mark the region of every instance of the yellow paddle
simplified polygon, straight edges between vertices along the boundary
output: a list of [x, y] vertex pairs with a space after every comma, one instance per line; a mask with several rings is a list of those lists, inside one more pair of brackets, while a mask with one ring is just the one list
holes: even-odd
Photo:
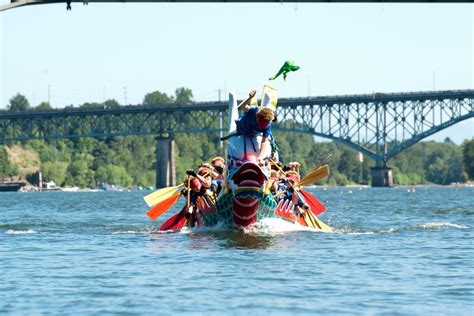
[[296, 184], [295, 187], [306, 186], [304, 185], [309, 185], [326, 177], [329, 175], [329, 167], [326, 163], [325, 165], [319, 166], [314, 169]]
[[[181, 189], [184, 185], [184, 183], [181, 184], [177, 186], [163, 188], [151, 193], [144, 197], [144, 199], [148, 206], [150, 207], [157, 204], [162, 202], [167, 199], [175, 195], [180, 194]], [[205, 167], [209, 169], [209, 171], [204, 174], [204, 177], [207, 177], [213, 170], [213, 168]]]
[[326, 233], [330, 233], [334, 230], [329, 226], [317, 218], [311, 211], [305, 211], [304, 216], [304, 218], [309, 227], [313, 228], [317, 228]]
[[327, 164], [328, 161], [332, 155], [333, 154], [330, 154], [318, 164], [302, 179], [294, 186], [301, 186], [308, 185], [322, 179], [327, 176], [329, 175], [329, 168]]
[[160, 189], [144, 197], [144, 199], [148, 206], [150, 207], [164, 201], [165, 200], [175, 195], [180, 194], [181, 189], [184, 185], [184, 183], [181, 184], [177, 186], [169, 187], [168, 187]]

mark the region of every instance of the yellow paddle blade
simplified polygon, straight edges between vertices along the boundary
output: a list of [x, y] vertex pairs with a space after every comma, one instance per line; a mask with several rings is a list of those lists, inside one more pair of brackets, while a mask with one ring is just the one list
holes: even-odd
[[319, 228], [316, 223], [310, 215], [307, 214], [309, 213], [305, 213], [303, 216], [304, 222], [305, 222], [307, 227], [312, 228]]
[[307, 211], [309, 212], [306, 212], [306, 215], [310, 220], [315, 227], [313, 228], [318, 228], [322, 230], [322, 231], [326, 233], [330, 233], [333, 232], [333, 229], [329, 226], [317, 218], [311, 211]]
[[326, 165], [320, 166], [313, 170], [296, 184], [295, 187], [310, 185], [317, 181], [322, 179], [328, 176], [329, 174], [329, 167], [326, 163]]
[[181, 185], [171, 187], [163, 188], [156, 191], [144, 197], [144, 199], [148, 206], [150, 207], [164, 201], [165, 200], [179, 193], [179, 192], [184, 185], [185, 184], [179, 184]]

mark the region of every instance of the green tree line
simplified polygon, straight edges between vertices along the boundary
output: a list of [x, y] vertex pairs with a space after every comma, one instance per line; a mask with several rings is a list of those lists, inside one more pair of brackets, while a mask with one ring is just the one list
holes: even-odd
[[[147, 187], [155, 185], [156, 155], [156, 139], [152, 136], [129, 136], [95, 139], [89, 138], [50, 140], [36, 140], [24, 142], [21, 145], [38, 154], [44, 178], [63, 186], [94, 187], [97, 180], [128, 187], [139, 186]], [[474, 180], [474, 139], [466, 140], [462, 145], [458, 145], [447, 139], [443, 142], [421, 142], [405, 150], [388, 162], [393, 169], [395, 184], [405, 185], [422, 184], [445, 184]], [[336, 142], [316, 142], [311, 135], [292, 132], [274, 131], [275, 137], [278, 143], [280, 157], [283, 162], [300, 161], [303, 175], [330, 154], [330, 176], [321, 182], [331, 185], [371, 184], [371, 169], [376, 163], [367, 157], [360, 161], [355, 150]], [[218, 155], [223, 156], [226, 150], [220, 146], [219, 133], [174, 134], [176, 149], [176, 164], [177, 178], [184, 177], [184, 171], [205, 162]], [[178, 88], [173, 96], [156, 90], [144, 96], [143, 104], [147, 106], [164, 106], [175, 103], [179, 104], [192, 103], [193, 94], [191, 90], [186, 88]], [[49, 103], [43, 102], [35, 107], [31, 107], [27, 99], [21, 93], [11, 98], [7, 107], [7, 111], [46, 110], [53, 109]], [[20, 169], [8, 160], [4, 147], [0, 145], [0, 176], [17, 175]], [[83, 103], [79, 108], [113, 108], [120, 107], [118, 102], [112, 99], [101, 103]], [[9, 141], [6, 146], [15, 144]]]

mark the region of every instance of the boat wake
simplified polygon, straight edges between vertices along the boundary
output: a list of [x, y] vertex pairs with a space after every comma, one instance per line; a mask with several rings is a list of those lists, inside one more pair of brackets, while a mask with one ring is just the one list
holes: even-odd
[[411, 226], [410, 226], [407, 228], [414, 229], [433, 229], [446, 227], [450, 227], [463, 229], [467, 229], [469, 227], [468, 226], [446, 222], [429, 222], [429, 223]]
[[394, 227], [384, 229], [369, 231], [363, 231], [358, 229], [350, 228], [344, 228], [336, 229], [335, 233], [354, 235], [360, 235], [383, 234], [391, 234], [406, 231], [434, 230], [438, 229], [447, 228], [465, 229], [470, 228], [467, 226], [453, 223], [445, 222], [428, 222], [428, 223], [412, 225], [403, 227], [398, 227], [394, 228]]
[[246, 233], [267, 234], [278, 234], [297, 231], [317, 231], [317, 230], [297, 224], [292, 223], [288, 221], [278, 218], [265, 218], [253, 225], [242, 230]]
[[32, 234], [37, 234], [38, 232], [31, 229], [25, 230], [18, 230], [10, 229], [6, 231], [5, 230], [5, 234], [10, 235], [15, 235]]
[[[307, 227], [292, 223], [288, 221], [278, 218], [264, 218], [256, 223], [245, 228], [241, 228], [241, 231], [245, 234], [254, 234], [271, 235], [297, 231], [306, 231], [319, 232], [319, 230]], [[197, 227], [193, 228], [185, 227], [178, 232], [182, 234], [196, 233], [217, 232], [230, 231], [228, 230], [234, 231], [234, 229], [230, 229], [223, 224], [217, 224], [217, 225], [206, 227]], [[162, 234], [177, 233], [175, 231], [153, 231], [151, 233], [158, 234]]]
[[[393, 227], [377, 230], [364, 230], [359, 228], [349, 227], [336, 228], [334, 231], [335, 234], [360, 235], [385, 234], [392, 234], [406, 231], [437, 230], [445, 228], [464, 229], [468, 229], [468, 226], [447, 222], [429, 222], [427, 223], [419, 224], [402, 227]], [[274, 235], [300, 231], [316, 232], [319, 233], [319, 230], [303, 226], [278, 218], [265, 218], [250, 226], [241, 230], [245, 234], [270, 235]], [[222, 224], [208, 227], [193, 228], [185, 227], [179, 231], [158, 231], [156, 228], [148, 226], [139, 228], [135, 227], [125, 227], [121, 229], [116, 229], [110, 232], [113, 235], [137, 235], [160, 234], [166, 234], [175, 233], [184, 234], [214, 232], [222, 232], [229, 231], [229, 228]], [[3, 234], [10, 235], [23, 235], [38, 234], [41, 232], [31, 229], [7, 229]]]

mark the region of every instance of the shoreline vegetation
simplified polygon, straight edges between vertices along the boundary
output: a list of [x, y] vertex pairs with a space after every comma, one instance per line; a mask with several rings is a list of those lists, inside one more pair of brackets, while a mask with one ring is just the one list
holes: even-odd
[[[37, 140], [21, 142], [7, 142], [0, 145], [0, 176], [21, 176], [27, 179], [38, 170], [42, 172], [44, 181], [54, 181], [58, 187], [96, 188], [97, 181], [117, 185], [124, 188], [149, 188], [155, 186], [156, 154], [156, 142], [153, 136], [128, 136], [120, 137]], [[474, 180], [474, 137], [465, 141], [460, 146], [447, 138], [442, 142], [422, 141], [403, 151], [387, 163], [393, 170], [394, 186], [436, 186], [440, 185], [463, 186], [471, 186]], [[336, 142], [316, 142], [311, 135], [293, 132], [284, 132], [274, 131], [281, 162], [297, 161], [301, 163], [301, 171], [303, 175], [331, 153], [329, 162], [330, 176], [316, 185], [351, 187], [371, 186], [371, 169], [376, 163], [371, 159], [346, 146]], [[220, 146], [219, 133], [199, 133], [197, 134], [175, 134], [176, 164], [176, 176], [178, 184], [184, 177], [186, 169], [193, 168], [215, 156], [222, 156], [226, 153]], [[185, 88], [177, 88], [174, 96], [156, 90], [144, 96], [143, 105], [150, 106], [164, 106], [175, 103], [183, 104], [192, 103], [192, 90]], [[28, 100], [21, 93], [11, 98], [6, 111], [48, 110], [53, 108], [49, 103], [43, 102], [35, 107], [31, 107]], [[116, 100], [108, 100], [102, 103], [84, 103], [78, 108], [99, 109], [121, 107]], [[280, 126], [298, 123], [285, 121], [279, 122]]]

